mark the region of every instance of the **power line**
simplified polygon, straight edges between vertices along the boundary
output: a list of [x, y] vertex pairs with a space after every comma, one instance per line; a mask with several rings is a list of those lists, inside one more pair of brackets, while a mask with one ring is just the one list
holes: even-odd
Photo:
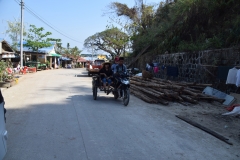
[[[49, 25], [51, 24], [45, 20], [42, 19], [44, 18], [42, 18], [30, 9], [30, 7], [28, 7], [24, 2], [24, 5], [26, 9], [26, 11], [27, 11], [36, 18], [38, 19], [48, 26], [55, 31], [67, 38], [79, 43], [84, 43], [82, 42], [81, 42], [77, 40], [76, 40], [73, 38], [72, 38], [69, 36], [63, 33], [56, 29], [55, 30], [56, 26], [54, 29], [53, 25]], [[20, 1], [18, 0], [14, 0], [18, 3], [20, 3]]]

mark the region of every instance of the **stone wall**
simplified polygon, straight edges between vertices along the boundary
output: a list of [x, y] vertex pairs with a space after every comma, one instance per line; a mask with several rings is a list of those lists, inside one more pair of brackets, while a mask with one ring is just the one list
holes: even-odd
[[240, 66], [240, 51], [239, 47], [234, 49], [229, 49], [211, 50], [195, 52], [187, 53], [161, 54], [163, 55], [152, 56], [148, 54], [143, 55], [134, 65], [133, 67], [138, 67], [136, 68], [144, 69], [146, 65], [149, 61], [156, 62], [160, 63], [159, 67], [160, 69], [158, 74], [155, 75], [158, 77], [162, 77], [170, 79], [174, 77], [166, 77], [166, 71], [161, 71], [162, 65], [167, 66], [178, 67], [179, 76], [175, 79], [177, 80], [190, 82], [207, 83], [212, 83], [217, 80], [218, 73], [218, 66]]

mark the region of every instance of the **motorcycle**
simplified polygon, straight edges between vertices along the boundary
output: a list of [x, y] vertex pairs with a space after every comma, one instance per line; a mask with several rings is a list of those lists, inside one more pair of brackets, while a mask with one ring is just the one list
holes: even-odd
[[[115, 99], [122, 98], [123, 103], [126, 107], [129, 103], [130, 97], [130, 90], [129, 92], [130, 85], [129, 74], [125, 73], [121, 73], [119, 74], [113, 78], [114, 80], [113, 84], [111, 84], [110, 88], [110, 92], [107, 92], [107, 95], [112, 92], [112, 95], [113, 93]], [[97, 96], [98, 88], [101, 91], [105, 91], [102, 84], [100, 80], [100, 76], [98, 75], [92, 77], [92, 85], [93, 99], [96, 100], [97, 100]]]
[[126, 73], [120, 73], [116, 78], [115, 76], [115, 81], [116, 79], [114, 90], [112, 92], [114, 96], [115, 99], [122, 98], [124, 106], [127, 106], [129, 102], [130, 98], [130, 84], [129, 75]]

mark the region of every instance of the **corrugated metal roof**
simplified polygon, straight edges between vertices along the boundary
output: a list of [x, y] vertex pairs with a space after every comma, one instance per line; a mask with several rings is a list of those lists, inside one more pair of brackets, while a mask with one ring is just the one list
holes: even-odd
[[77, 61], [78, 62], [85, 62], [88, 61], [84, 58], [80, 57]]
[[3, 39], [1, 40], [0, 41], [2, 44], [2, 48], [0, 48], [2, 51], [2, 53], [15, 53], [15, 52], [11, 47], [6, 40]]

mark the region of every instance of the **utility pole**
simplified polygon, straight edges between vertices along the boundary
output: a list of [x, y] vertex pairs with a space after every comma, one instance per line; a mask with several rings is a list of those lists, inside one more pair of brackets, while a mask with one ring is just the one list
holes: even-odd
[[21, 34], [20, 39], [21, 37], [20, 42], [20, 58], [21, 64], [20, 64], [22, 68], [23, 66], [23, 8], [24, 4], [23, 0], [21, 0], [20, 4], [21, 6]]

